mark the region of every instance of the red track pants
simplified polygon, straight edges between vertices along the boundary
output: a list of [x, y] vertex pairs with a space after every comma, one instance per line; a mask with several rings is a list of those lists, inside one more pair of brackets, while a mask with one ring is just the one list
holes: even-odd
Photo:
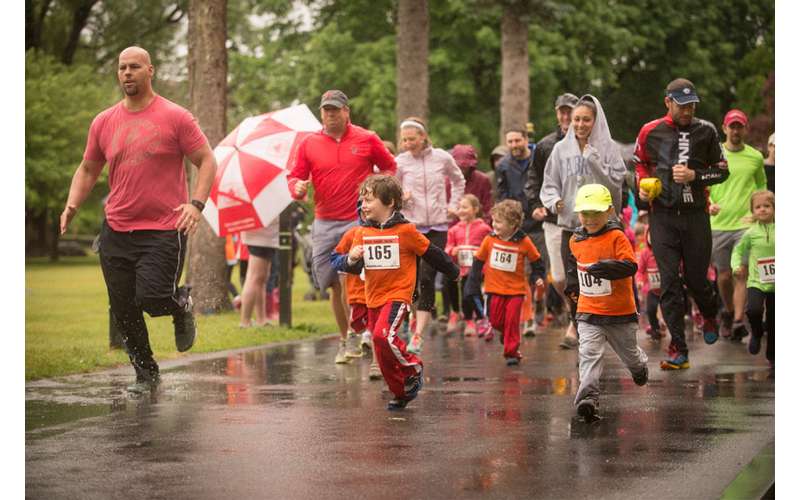
[[415, 355], [406, 351], [406, 343], [396, 335], [410, 309], [410, 305], [402, 302], [389, 302], [378, 308], [369, 308], [369, 327], [373, 334], [373, 343], [378, 363], [383, 376], [391, 392], [398, 398], [405, 398], [405, 381], [407, 377], [415, 375], [421, 371], [422, 361]]
[[520, 340], [520, 322], [522, 306], [525, 298], [525, 295], [514, 295], [514, 296], [490, 294], [489, 303], [489, 320], [493, 328], [501, 332], [503, 336], [504, 352], [504, 358], [522, 358], [519, 352]]

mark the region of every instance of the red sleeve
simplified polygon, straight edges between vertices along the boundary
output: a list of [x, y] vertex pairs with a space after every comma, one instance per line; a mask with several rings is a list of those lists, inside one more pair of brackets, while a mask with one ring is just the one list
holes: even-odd
[[482, 242], [478, 250], [473, 257], [481, 261], [486, 262], [488, 258], [491, 244], [490, 238], [485, 237]]
[[654, 127], [658, 124], [658, 120], [644, 124], [637, 137], [634, 150], [634, 160], [636, 172], [636, 191], [638, 194], [639, 188], [639, 181], [644, 178], [652, 177], [654, 175], [650, 165], [651, 162], [647, 155], [647, 138]]
[[178, 137], [180, 149], [184, 155], [188, 155], [194, 152], [204, 145], [208, 143], [207, 139], [199, 126], [195, 117], [188, 111], [184, 111], [181, 115], [178, 127]]
[[483, 214], [483, 218], [488, 224], [491, 220], [490, 212], [493, 204], [491, 189], [491, 185], [490, 180], [486, 177], [482, 177], [481, 180], [482, 187], [480, 193], [480, 201], [482, 208]]
[[395, 159], [377, 135], [373, 133], [370, 136], [370, 141], [372, 153], [372, 161], [379, 169], [383, 173], [394, 175], [397, 170], [397, 165]]
[[310, 164], [307, 159], [305, 150], [309, 139], [311, 136], [309, 135], [302, 141], [298, 147], [295, 163], [288, 175], [287, 180], [290, 194], [293, 199], [300, 200], [304, 198], [296, 196], [295, 191], [295, 185], [298, 180], [306, 180], [309, 178], [310, 170]]
[[453, 256], [453, 250], [457, 244], [456, 239], [456, 235], [455, 230], [457, 226], [454, 226], [448, 229], [447, 238], [445, 249], [445, 253], [448, 255]]
[[84, 152], [83, 159], [90, 161], [100, 161], [105, 162], [106, 160], [105, 156], [99, 144], [99, 136], [101, 127], [104, 120], [99, 114], [91, 124], [89, 130], [86, 147]]
[[646, 282], [647, 278], [646, 273], [646, 264], [647, 250], [642, 250], [639, 255], [638, 262], [638, 268], [636, 274], [636, 279], [637, 283], [642, 283]]

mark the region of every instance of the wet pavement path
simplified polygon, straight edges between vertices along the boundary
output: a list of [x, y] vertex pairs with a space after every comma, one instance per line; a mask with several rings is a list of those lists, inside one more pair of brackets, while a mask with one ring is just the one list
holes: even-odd
[[607, 348], [601, 405], [602, 420], [589, 426], [574, 417], [573, 397], [577, 389], [577, 352], [558, 349], [559, 333], [550, 331], [524, 341], [522, 365], [510, 368], [504, 365], [500, 343], [487, 344], [480, 339], [436, 336], [424, 342], [425, 385], [418, 398], [402, 413], [384, 409], [390, 397], [382, 382], [367, 379], [369, 359], [334, 366], [336, 338], [292, 343], [266, 348], [199, 356], [188, 360], [162, 364], [162, 385], [153, 396], [134, 398], [124, 392], [132, 377], [132, 368], [27, 383], [26, 388], [26, 498], [191, 498], [195, 499], [282, 498], [522, 498], [717, 498], [757, 453], [774, 442], [774, 385], [763, 357], [751, 357], [744, 346], [722, 340], [709, 347], [698, 337], [689, 336], [692, 369], [666, 373], [657, 368], [667, 341], [659, 346], [640, 336], [640, 343], [650, 358], [650, 384], [638, 388], [613, 352]]

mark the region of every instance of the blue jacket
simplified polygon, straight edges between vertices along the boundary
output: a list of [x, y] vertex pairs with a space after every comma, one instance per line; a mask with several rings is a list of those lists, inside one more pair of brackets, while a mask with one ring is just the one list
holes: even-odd
[[528, 171], [531, 167], [533, 159], [533, 145], [528, 145], [531, 153], [524, 167], [510, 154], [503, 157], [498, 164], [496, 168], [496, 180], [497, 186], [495, 200], [499, 202], [506, 199], [511, 199], [521, 202], [524, 215], [522, 230], [529, 234], [532, 230], [541, 230], [541, 222], [535, 221], [532, 217], [532, 207], [529, 206], [528, 199], [524, 191], [524, 187], [528, 179]]

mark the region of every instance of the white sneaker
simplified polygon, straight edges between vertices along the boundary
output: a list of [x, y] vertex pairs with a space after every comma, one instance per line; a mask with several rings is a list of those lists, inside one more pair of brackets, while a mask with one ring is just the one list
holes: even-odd
[[422, 347], [422, 337], [419, 335], [413, 334], [407, 348], [407, 352], [415, 354], [420, 354]]
[[372, 348], [372, 335], [369, 330], [365, 330], [361, 336], [361, 346], [362, 352], [369, 352]]
[[346, 343], [342, 340], [339, 345], [338, 351], [336, 355], [335, 362], [336, 364], [340, 364], [347, 363], [349, 359], [346, 354]]
[[382, 379], [382, 374], [379, 367], [376, 362], [374, 362], [370, 364], [369, 371], [369, 379], [372, 380], [378, 380]]
[[361, 337], [353, 332], [349, 332], [347, 338], [346, 343], [346, 347], [345, 356], [348, 358], [359, 358], [363, 356], [363, 352], [361, 348]]

